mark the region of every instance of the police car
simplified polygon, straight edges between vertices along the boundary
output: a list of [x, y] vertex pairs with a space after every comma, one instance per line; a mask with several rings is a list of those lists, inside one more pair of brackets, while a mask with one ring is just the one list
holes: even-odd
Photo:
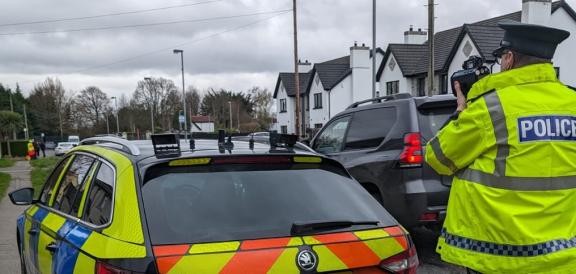
[[309, 151], [294, 147], [295, 140], [287, 136], [271, 134], [269, 144], [225, 141], [222, 134], [219, 141], [200, 140], [183, 142], [174, 135], [154, 135], [152, 142], [130, 141], [113, 137], [98, 137], [85, 139], [62, 159], [47, 180], [41, 192], [34, 197], [32, 188], [20, 189], [9, 194], [11, 201], [18, 205], [30, 205], [17, 220], [16, 235], [23, 273], [247, 273], [251, 274], [266, 273], [415, 273], [418, 262], [416, 252], [409, 235], [347, 172], [339, 163]]

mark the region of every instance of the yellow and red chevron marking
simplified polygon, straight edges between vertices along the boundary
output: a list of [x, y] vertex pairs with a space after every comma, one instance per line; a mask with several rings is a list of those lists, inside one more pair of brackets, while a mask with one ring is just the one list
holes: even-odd
[[318, 257], [318, 272], [344, 271], [339, 273], [384, 273], [377, 267], [382, 260], [407, 250], [407, 243], [404, 232], [399, 226], [390, 228], [299, 237], [293, 237], [225, 242], [203, 244], [167, 245], [153, 247], [160, 273], [230, 274], [244, 273], [257, 274], [279, 274], [301, 273], [296, 264], [296, 258], [300, 246], [310, 246], [316, 253]]

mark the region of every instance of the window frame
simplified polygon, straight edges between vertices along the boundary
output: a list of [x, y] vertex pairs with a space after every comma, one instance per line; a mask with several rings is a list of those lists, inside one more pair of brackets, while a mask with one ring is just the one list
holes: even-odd
[[395, 80], [397, 81], [390, 81], [386, 82], [386, 94], [389, 95], [398, 94], [399, 92], [399, 80]]
[[419, 77], [421, 78], [417, 78], [417, 97], [426, 96], [426, 78], [424, 77]]
[[[109, 222], [105, 224], [100, 226], [87, 222], [83, 220], [77, 216], [73, 216], [56, 209], [54, 209], [51, 205], [47, 205], [39, 203], [37, 205], [55, 214], [57, 214], [65, 218], [73, 220], [73, 221], [93, 229], [97, 230], [101, 230], [106, 228], [110, 226], [114, 220], [116, 193], [117, 176], [117, 172], [116, 167], [107, 160], [98, 155], [86, 152], [75, 152], [70, 154], [69, 158], [75, 158], [78, 154], [86, 155], [95, 159], [95, 163], [92, 163], [98, 165], [98, 170], [96, 170], [94, 175], [96, 176], [101, 164], [105, 164], [109, 166], [113, 171], [114, 180], [112, 192], [113, 192], [112, 199], [111, 210]], [[89, 191], [95, 176], [89, 180], [91, 181], [85, 183], [91, 184], [84, 189], [84, 191]], [[71, 162], [70, 161], [62, 172], [67, 172]], [[83, 216], [86, 204], [84, 204], [78, 211], [82, 210], [83, 214], [81, 215]], [[59, 178], [58, 185], [62, 178]], [[90, 170], [92, 170], [92, 166]]]
[[45, 203], [41, 202], [42, 195], [46, 189], [48, 179], [53, 175], [56, 170], [60, 165], [64, 165], [63, 168], [58, 175], [58, 178], [57, 178], [55, 183], [52, 187], [53, 190], [58, 184], [59, 186], [59, 182], [62, 178], [62, 176], [63, 172], [67, 171], [68, 168], [71, 161], [76, 156], [72, 154], [73, 155], [68, 155], [59, 161], [46, 180], [45, 180], [41, 190], [39, 194], [38, 199], [35, 200], [37, 205], [44, 205], [48, 207], [50, 207], [49, 202], [50, 204], [50, 199]]
[[89, 227], [96, 229], [101, 229], [109, 227], [112, 223], [114, 218], [115, 208], [117, 176], [117, 172], [115, 166], [106, 160], [100, 157], [96, 157], [97, 162], [98, 166], [97, 169], [94, 173], [94, 175], [91, 179], [88, 186], [85, 189], [86, 195], [86, 199], [87, 199], [93, 184], [99, 172], [102, 165], [106, 165], [112, 169], [113, 173], [112, 196], [110, 215], [108, 222], [102, 225], [97, 225], [89, 222], [82, 219], [86, 213], [86, 200], [82, 207], [79, 211], [82, 210], [82, 214], [81, 217], [76, 217], [80, 223]]
[[[74, 153], [74, 157], [70, 163], [68, 165], [64, 174], [64, 176], [70, 170], [71, 166], [78, 157], [80, 155], [88, 157], [92, 159], [93, 161], [87, 171], [86, 174], [81, 183], [90, 183], [85, 180], [89, 179], [89, 174], [91, 170], [92, 170], [95, 163], [97, 164], [97, 159], [98, 158], [93, 155], [86, 153]], [[51, 208], [55, 211], [58, 212], [62, 213], [63, 215], [70, 216], [74, 217], [74, 216], [59, 209], [54, 208], [54, 204], [57, 200], [51, 198], [51, 202], [49, 206]], [[62, 176], [58, 182], [56, 196], [60, 190], [62, 185], [62, 181], [63, 177]], [[76, 197], [78, 193], [75, 194], [73, 202], [76, 200]]]
[[312, 109], [322, 109], [323, 107], [322, 97], [322, 93], [314, 93], [314, 108]]
[[283, 99], [278, 100], [280, 101], [280, 111], [278, 112], [282, 113], [286, 113], [287, 111], [287, 99], [285, 98]]

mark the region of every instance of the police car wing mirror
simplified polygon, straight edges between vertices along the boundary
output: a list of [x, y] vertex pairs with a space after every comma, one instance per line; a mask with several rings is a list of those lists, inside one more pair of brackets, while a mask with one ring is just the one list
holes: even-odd
[[9, 197], [11, 201], [14, 205], [29, 205], [34, 203], [33, 196], [34, 192], [34, 188], [22, 188], [9, 193]]

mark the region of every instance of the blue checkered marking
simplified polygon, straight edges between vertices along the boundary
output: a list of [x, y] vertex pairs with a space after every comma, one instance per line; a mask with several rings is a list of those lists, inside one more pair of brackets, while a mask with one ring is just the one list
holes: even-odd
[[71, 274], [74, 272], [74, 268], [82, 246], [86, 242], [92, 231], [89, 229], [79, 224], [70, 222], [68, 219], [65, 224], [60, 229], [58, 234], [63, 236], [65, 240], [60, 242], [58, 252], [54, 257], [53, 266], [53, 273], [67, 274]]
[[500, 244], [476, 240], [451, 234], [444, 228], [441, 232], [441, 234], [446, 244], [463, 249], [489, 254], [496, 255], [518, 257], [530, 257], [544, 255], [571, 248], [576, 248], [576, 237], [569, 239], [558, 239], [532, 245], [514, 245]]

